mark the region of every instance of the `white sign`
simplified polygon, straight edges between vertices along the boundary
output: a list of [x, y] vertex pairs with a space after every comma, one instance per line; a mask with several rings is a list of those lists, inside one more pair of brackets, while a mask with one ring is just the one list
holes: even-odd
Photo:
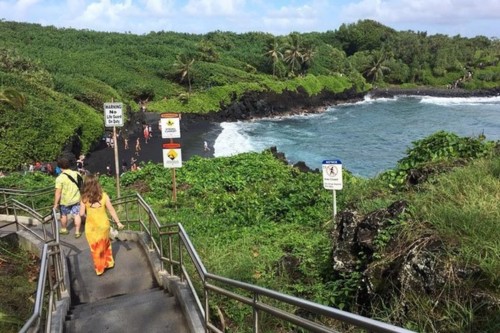
[[180, 132], [180, 119], [178, 114], [166, 113], [162, 113], [164, 114], [161, 114], [160, 124], [161, 134], [163, 139], [174, 138], [179, 138], [181, 137]]
[[163, 144], [163, 163], [165, 168], [178, 168], [182, 167], [182, 156], [181, 151], [180, 144], [172, 143], [168, 144]]
[[122, 127], [123, 125], [123, 112], [122, 114], [123, 104], [121, 103], [104, 103], [104, 107], [105, 127]]
[[323, 185], [325, 189], [332, 190], [340, 190], [343, 188], [342, 171], [342, 164], [340, 160], [326, 160], [322, 162], [323, 180]]

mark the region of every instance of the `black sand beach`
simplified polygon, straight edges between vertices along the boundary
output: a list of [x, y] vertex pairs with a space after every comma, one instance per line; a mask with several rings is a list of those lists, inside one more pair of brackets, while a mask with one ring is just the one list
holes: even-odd
[[[136, 120], [132, 123], [122, 128], [117, 128], [117, 132], [121, 131], [121, 135], [117, 138], [118, 146], [118, 163], [120, 169], [123, 159], [127, 164], [128, 169], [130, 169], [132, 157], [136, 158], [139, 166], [143, 162], [163, 163], [162, 148], [162, 143], [169, 143], [170, 139], [162, 139], [158, 128], [159, 114], [146, 112], [140, 121]], [[193, 156], [213, 157], [213, 145], [221, 130], [219, 123], [206, 120], [193, 121], [189, 120], [184, 121], [180, 119], [181, 131], [181, 138], [172, 141], [181, 144], [182, 160], [186, 161]], [[92, 173], [96, 173], [105, 174], [107, 165], [111, 166], [112, 174], [115, 175], [115, 164], [114, 149], [107, 146], [106, 142], [103, 140], [92, 152], [86, 155], [85, 162], [85, 168]], [[142, 130], [142, 124], [147, 124], [152, 126], [153, 137], [151, 137], [146, 145]], [[135, 146], [137, 137], [140, 138], [141, 149], [139, 156], [135, 155]], [[129, 149], [124, 150], [124, 136], [129, 136]], [[204, 151], [204, 141], [207, 141], [210, 148], [209, 152]]]
[[[477, 90], [472, 91], [461, 89], [444, 89], [429, 87], [421, 87], [408, 89], [393, 87], [392, 88], [374, 89], [368, 92], [359, 93], [353, 90], [349, 90], [339, 94], [324, 92], [311, 97], [304, 91], [285, 91], [280, 94], [265, 92], [250, 92], [246, 94], [238, 101], [234, 101], [217, 112], [213, 112], [209, 114], [183, 114], [180, 121], [181, 133], [181, 138], [173, 141], [181, 144], [182, 160], [186, 161], [193, 156], [213, 157], [213, 145], [222, 129], [219, 123], [227, 121], [247, 120], [277, 116], [284, 116], [297, 113], [311, 113], [322, 112], [328, 106], [362, 100], [366, 94], [373, 98], [392, 97], [400, 95], [423, 95], [439, 97], [473, 97], [496, 96], [500, 95], [500, 88]], [[131, 119], [124, 127], [119, 129], [122, 133], [118, 139], [119, 167], [121, 168], [122, 160], [126, 161], [129, 169], [132, 156], [137, 158], [138, 164], [145, 162], [163, 163], [162, 150], [162, 144], [171, 141], [159, 138], [158, 122], [161, 115], [151, 112], [137, 112], [129, 115]], [[91, 153], [87, 154], [85, 162], [86, 169], [93, 173], [98, 172], [102, 174], [106, 173], [106, 165], [110, 166], [114, 175], [115, 166], [114, 149], [108, 147], [103, 140]], [[142, 124], [151, 124], [153, 131], [153, 138], [145, 145], [142, 131]], [[135, 156], [135, 141], [139, 135], [141, 142], [141, 150], [139, 156]], [[124, 135], [129, 135], [129, 150], [124, 149]], [[210, 152], [204, 152], [204, 141], [208, 141]]]

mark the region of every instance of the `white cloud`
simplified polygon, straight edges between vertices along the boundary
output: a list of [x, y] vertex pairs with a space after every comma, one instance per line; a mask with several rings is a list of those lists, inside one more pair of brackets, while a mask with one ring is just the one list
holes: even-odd
[[184, 8], [184, 11], [189, 14], [195, 16], [229, 16], [239, 14], [245, 5], [245, 0], [189, 0], [189, 1]]
[[98, 26], [107, 31], [113, 30], [113, 27], [119, 27], [123, 25], [123, 20], [126, 20], [130, 16], [134, 16], [138, 9], [133, 5], [132, 0], [126, 0], [122, 2], [113, 3], [109, 0], [100, 0], [100, 1], [89, 4], [80, 16], [75, 19], [79, 24], [86, 24], [90, 26]]
[[155, 16], [171, 15], [174, 10], [174, 5], [173, 0], [144, 0], [144, 7], [145, 9], [148, 13], [148, 15]]
[[318, 15], [317, 8], [306, 4], [298, 7], [286, 6], [277, 9], [271, 10], [267, 13], [266, 12], [262, 20], [263, 24], [272, 31], [280, 33], [287, 33], [293, 31], [301, 31], [311, 29], [313, 29], [318, 20]]
[[350, 4], [343, 7], [341, 11], [341, 16], [346, 22], [354, 22], [360, 19], [369, 18], [388, 25], [399, 23], [417, 22], [421, 24], [459, 24], [472, 21], [477, 19], [500, 18], [500, 1], [496, 0], [475, 1], [465, 0], [398, 0], [362, 0], [362, 1]]

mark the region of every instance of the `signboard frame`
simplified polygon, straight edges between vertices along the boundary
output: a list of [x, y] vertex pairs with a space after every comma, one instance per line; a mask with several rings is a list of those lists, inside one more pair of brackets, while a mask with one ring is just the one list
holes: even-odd
[[111, 103], [104, 103], [104, 111], [105, 127], [123, 127], [124, 125], [123, 112], [123, 103], [117, 102], [113, 102]]

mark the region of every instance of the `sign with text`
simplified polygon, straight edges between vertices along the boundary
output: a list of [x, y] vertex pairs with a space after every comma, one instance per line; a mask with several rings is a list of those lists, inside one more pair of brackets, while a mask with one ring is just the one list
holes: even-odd
[[121, 103], [104, 103], [104, 108], [105, 126], [108, 127], [122, 127], [123, 125], [123, 104]]
[[180, 131], [180, 118], [179, 114], [171, 113], [162, 113], [160, 116], [160, 125], [161, 135], [163, 139], [170, 138], [170, 139], [175, 138], [181, 138]]
[[325, 160], [322, 162], [323, 180], [323, 184], [325, 189], [332, 190], [340, 190], [343, 188], [342, 171], [342, 164], [340, 160]]
[[182, 157], [180, 144], [174, 143], [165, 143], [167, 144], [163, 144], [163, 163], [165, 168], [178, 168], [182, 167]]

